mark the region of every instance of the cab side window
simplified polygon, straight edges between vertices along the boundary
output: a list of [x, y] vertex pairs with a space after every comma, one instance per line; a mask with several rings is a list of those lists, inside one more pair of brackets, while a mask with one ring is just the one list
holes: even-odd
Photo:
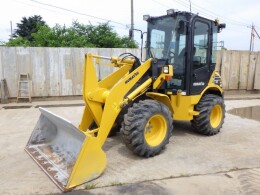
[[208, 24], [198, 21], [196, 21], [194, 26], [195, 30], [194, 28], [193, 46], [194, 44], [193, 51], [193, 70], [195, 70], [205, 66], [206, 65], [207, 65], [209, 44], [208, 42], [209, 40], [209, 28]]

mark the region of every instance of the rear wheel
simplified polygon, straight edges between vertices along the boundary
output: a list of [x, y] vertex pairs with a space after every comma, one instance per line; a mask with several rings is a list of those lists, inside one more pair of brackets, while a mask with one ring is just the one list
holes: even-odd
[[127, 113], [124, 117], [124, 121], [122, 124], [121, 133], [123, 141], [127, 144], [125, 145], [136, 154], [140, 156], [149, 157], [154, 156], [160, 153], [165, 147], [165, 145], [169, 143], [169, 139], [171, 135], [173, 128], [173, 124], [172, 115], [167, 106], [161, 103], [154, 100], [145, 100], [137, 102], [132, 106], [134, 107], [129, 108]]
[[201, 113], [197, 116], [194, 116], [194, 118], [191, 122], [193, 129], [197, 132], [204, 135], [213, 135], [218, 134], [224, 122], [225, 114], [225, 107], [224, 103], [223, 98], [217, 95], [212, 94], [208, 94], [204, 96], [203, 96], [200, 101], [195, 107], [196, 112], [197, 111]]

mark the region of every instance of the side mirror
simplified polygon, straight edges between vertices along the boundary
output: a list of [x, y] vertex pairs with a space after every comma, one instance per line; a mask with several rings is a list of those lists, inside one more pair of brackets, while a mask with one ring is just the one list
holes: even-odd
[[218, 25], [218, 32], [219, 34], [222, 30], [222, 29], [226, 28], [226, 24], [224, 23], [222, 23]]

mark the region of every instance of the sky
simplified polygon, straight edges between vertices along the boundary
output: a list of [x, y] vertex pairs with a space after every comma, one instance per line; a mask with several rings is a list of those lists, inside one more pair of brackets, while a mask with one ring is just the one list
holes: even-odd
[[[16, 24], [21, 22], [22, 17], [27, 17], [35, 15], [40, 15], [47, 24], [52, 27], [56, 24], [70, 26], [72, 22], [76, 20], [81, 23], [86, 24], [91, 24], [95, 25], [109, 21], [114, 30], [121, 36], [128, 36], [128, 32], [131, 24], [131, 0], [74, 0], [25, 0], [5, 0], [1, 2], [0, 23], [0, 42], [6, 42], [10, 38], [11, 30], [11, 22], [12, 24], [12, 30], [16, 29]], [[217, 18], [220, 20], [220, 23], [226, 23], [226, 28], [218, 36], [218, 41], [224, 41], [224, 47], [230, 50], [249, 50], [250, 44], [251, 30], [252, 24], [260, 36], [260, 0], [182, 0], [133, 0], [134, 8], [134, 27], [146, 32], [146, 23], [143, 19], [143, 15], [148, 14], [152, 16], [156, 16], [165, 15], [167, 9], [177, 9], [180, 11], [190, 11], [190, 6], [189, 2], [191, 2], [191, 11], [205, 17], [213, 20]], [[260, 51], [260, 39], [255, 35], [254, 44], [254, 51]], [[133, 37], [139, 42], [140, 35], [136, 31]]]

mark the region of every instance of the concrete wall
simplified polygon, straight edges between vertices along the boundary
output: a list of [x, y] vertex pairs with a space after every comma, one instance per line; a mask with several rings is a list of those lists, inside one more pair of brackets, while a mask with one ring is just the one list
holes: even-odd
[[[30, 77], [32, 81], [31, 88], [32, 89], [31, 93], [33, 97], [42, 96], [59, 96], [78, 95], [82, 95], [82, 78], [84, 59], [84, 54], [90, 52], [94, 54], [105, 56], [117, 56], [125, 52], [130, 52], [139, 57], [140, 53], [139, 49], [121, 49], [77, 48], [44, 48], [4, 47], [0, 47], [0, 79], [4, 78], [6, 79], [9, 91], [11, 97], [17, 97], [17, 84], [20, 73], [29, 73]], [[99, 78], [103, 78], [114, 70], [113, 67], [106, 66], [96, 67]]]
[[[93, 48], [40, 48], [8, 47], [0, 47], [0, 79], [6, 78], [9, 91], [11, 97], [17, 97], [17, 83], [20, 73], [29, 73], [31, 81], [31, 93], [33, 97], [37, 97], [80, 95], [82, 94], [82, 71], [84, 60], [84, 54], [89, 52], [95, 54], [105, 56], [117, 56], [125, 52], [129, 52], [139, 57], [140, 57], [140, 49], [115, 49]], [[260, 52], [234, 51], [219, 51], [217, 55], [217, 70], [221, 71], [223, 79], [223, 84], [225, 89], [249, 90], [260, 89]], [[103, 78], [114, 70], [114, 67], [104, 66], [101, 67], [97, 66], [97, 71], [99, 78]]]
[[219, 51], [217, 57], [217, 64], [216, 69], [221, 72], [222, 77], [223, 81], [223, 85], [224, 89], [229, 90], [259, 90], [260, 88], [260, 52], [238, 51]]

